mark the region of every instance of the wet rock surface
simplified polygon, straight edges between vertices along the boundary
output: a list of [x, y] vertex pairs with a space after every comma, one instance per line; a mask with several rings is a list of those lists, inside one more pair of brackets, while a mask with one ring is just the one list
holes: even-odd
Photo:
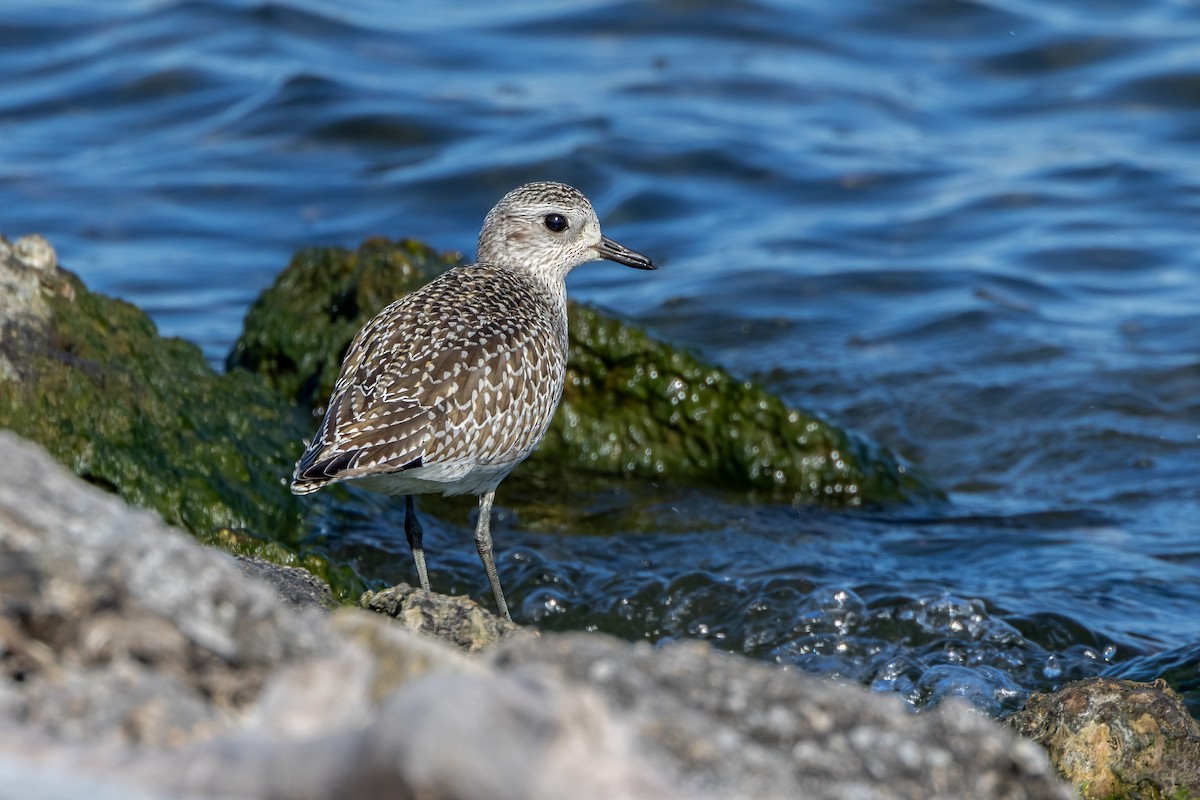
[[1150, 684], [1107, 678], [1093, 678], [1072, 683], [1053, 693], [1034, 695], [1024, 708], [1006, 721], [1012, 730], [1043, 745], [1062, 776], [1078, 787], [1085, 798], [1200, 798], [1200, 724], [1188, 712], [1179, 695], [1160, 679]]
[[[591, 635], [511, 636], [477, 656], [409, 631], [386, 616], [352, 609], [295, 611], [274, 590], [247, 577], [228, 555], [200, 546], [151, 515], [83, 484], [30, 443], [0, 431], [0, 597], [0, 771], [6, 791], [50, 797], [90, 796], [320, 798], [375, 795], [403, 798], [944, 797], [1066, 798], [1041, 750], [959, 706], [913, 717], [896, 700], [762, 665], [691, 643], [654, 648]], [[401, 590], [396, 605], [461, 605], [457, 599]]]
[[274, 587], [280, 600], [286, 605], [295, 609], [304, 609], [308, 608], [330, 610], [336, 607], [337, 603], [329, 585], [307, 571], [298, 567], [284, 566], [256, 557], [240, 555], [235, 555], [236, 562], [244, 574], [252, 579]]
[[220, 528], [246, 529], [287, 542], [297, 533], [301, 507], [278, 478], [290, 470], [293, 451], [308, 423], [264, 383], [246, 372], [220, 376], [208, 366], [198, 348], [182, 340], [161, 337], [147, 315], [129, 304], [89, 291], [75, 275], [57, 265], [51, 246], [39, 237], [24, 237], [15, 244], [0, 243], [0, 311], [0, 424], [42, 444], [59, 460], [89, 482], [116, 493], [135, 505], [154, 509], [168, 521], [200, 534]]
[[411, 631], [435, 637], [470, 652], [478, 652], [520, 632], [521, 628], [512, 621], [498, 617], [467, 596], [445, 596], [404, 584], [378, 591], [369, 591], [360, 598], [359, 604], [362, 608], [389, 616]]

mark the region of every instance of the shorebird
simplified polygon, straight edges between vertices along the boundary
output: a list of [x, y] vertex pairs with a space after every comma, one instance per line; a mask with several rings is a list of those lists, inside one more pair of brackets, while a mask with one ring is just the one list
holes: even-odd
[[405, 530], [422, 589], [430, 590], [421, 530], [413, 495], [426, 493], [475, 494], [480, 499], [475, 539], [500, 615], [511, 620], [494, 562], [489, 520], [495, 492], [502, 480], [535, 449], [548, 427], [564, 389], [568, 341], [565, 278], [574, 267], [602, 258], [642, 270], [656, 269], [651, 259], [604, 236], [592, 204], [579, 190], [559, 182], [534, 182], [509, 191], [486, 216], [478, 241], [477, 263], [454, 267], [419, 289], [387, 306], [361, 329], [351, 343], [320, 426], [296, 466], [290, 490], [301, 496], [335, 482], [352, 481], [369, 490], [406, 497]]

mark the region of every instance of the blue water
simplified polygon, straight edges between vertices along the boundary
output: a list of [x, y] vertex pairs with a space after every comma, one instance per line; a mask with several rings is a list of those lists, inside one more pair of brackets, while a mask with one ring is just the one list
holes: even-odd
[[[302, 245], [354, 245], [369, 235], [414, 236], [470, 255], [483, 214], [511, 186], [537, 178], [568, 180], [590, 194], [610, 235], [662, 262], [653, 275], [590, 264], [569, 280], [574, 297], [608, 307], [905, 455], [949, 492], [950, 504], [861, 514], [797, 509], [672, 486], [616, 486], [567, 514], [500, 491], [496, 532], [501, 573], [519, 618], [549, 627], [601, 629], [632, 638], [702, 637], [726, 648], [900, 694], [919, 707], [959, 693], [994, 714], [1081, 674], [1170, 675], [1200, 708], [1200, 4], [1178, 0], [1059, 2], [928, 0], [819, 2], [641, 3], [325, 2], [10, 0], [0, 9], [0, 232], [44, 234], [91, 287], [147, 308], [164, 333], [192, 339], [219, 366], [250, 303]], [[349, 504], [314, 503], [312, 535], [378, 578], [413, 580], [394, 507], [359, 494]], [[487, 596], [466, 505], [429, 523], [430, 572], [437, 587]]]

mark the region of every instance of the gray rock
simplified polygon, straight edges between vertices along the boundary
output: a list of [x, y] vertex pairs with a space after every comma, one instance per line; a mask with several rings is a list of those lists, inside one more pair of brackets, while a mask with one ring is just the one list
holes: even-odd
[[478, 652], [520, 632], [521, 628], [510, 620], [499, 617], [466, 596], [449, 596], [427, 591], [404, 583], [380, 591], [364, 593], [359, 602], [360, 607], [386, 615], [398, 621], [409, 630], [433, 636], [469, 652]]
[[93, 775], [86, 775], [74, 770], [65, 770], [60, 767], [38, 767], [23, 760], [0, 755], [0, 800], [79, 800], [83, 798], [90, 800], [184, 800], [183, 796], [173, 793], [140, 791], [132, 788], [126, 783], [106, 780]]
[[306, 609], [329, 610], [337, 606], [329, 584], [305, 570], [297, 567], [279, 565], [258, 557], [242, 555], [234, 555], [235, 559], [242, 572], [252, 579], [275, 587], [280, 600], [289, 607], [295, 609]]
[[0, 762], [28, 768], [9, 784], [64, 797], [77, 784], [124, 785], [151, 796], [335, 798], [370, 792], [392, 797], [450, 798], [493, 797], [672, 797], [672, 791], [633, 753], [630, 735], [616, 725], [599, 699], [562, 684], [520, 680], [488, 670], [440, 643], [417, 636], [379, 615], [298, 613], [279, 601], [274, 589], [246, 578], [229, 555], [197, 546], [188, 536], [76, 479], [37, 446], [0, 430], [0, 713]]
[[19, 316], [43, 321], [49, 313], [42, 292], [43, 280], [58, 267], [56, 254], [49, 242], [39, 235], [24, 236], [13, 243], [0, 236], [0, 297], [0, 319], [9, 320]]
[[[28, 328], [43, 328], [51, 314], [43, 292], [48, 279], [57, 267], [56, 252], [43, 237], [35, 235], [22, 237], [13, 244], [0, 234], [0, 332], [5, 338], [26, 337]], [[18, 379], [21, 370], [0, 350], [0, 383]]]
[[245, 580], [229, 556], [199, 547], [187, 534], [167, 528], [157, 516], [127, 507], [121, 500], [85, 485], [33, 445], [0, 432], [0, 574], [0, 610], [4, 633], [4, 674], [21, 682], [20, 696], [3, 704], [6, 716], [67, 739], [180, 742], [221, 727], [252, 703], [268, 674], [278, 662], [317, 654], [330, 644], [314, 634], [304, 617], [282, 608], [268, 588]]
[[[229, 556], [198, 546], [187, 536], [76, 479], [37, 447], [0, 430], [0, 797], [130, 796], [144, 798], [336, 798], [352, 796], [470, 800], [477, 798], [772, 798], [1066, 798], [1071, 794], [1053, 778], [1043, 752], [960, 707], [914, 717], [893, 700], [715, 652], [699, 642], [654, 648], [591, 635], [511, 636], [481, 657], [413, 632], [382, 615], [344, 608], [331, 614], [291, 609], [273, 588], [248, 579]], [[401, 618], [410, 598], [419, 612], [454, 599], [393, 595]]]
[[707, 796], [733, 798], [790, 797], [823, 798], [1067, 798], [1075, 796], [1058, 781], [1039, 747], [1007, 735], [999, 726], [956, 701], [945, 704], [935, 712], [919, 715], [909, 714], [899, 700], [725, 654], [699, 642], [672, 643], [656, 649], [593, 635], [573, 634], [503, 645], [493, 654], [497, 667], [518, 675], [549, 675], [600, 692], [623, 721], [637, 731], [648, 759], [673, 777], [675, 782]]

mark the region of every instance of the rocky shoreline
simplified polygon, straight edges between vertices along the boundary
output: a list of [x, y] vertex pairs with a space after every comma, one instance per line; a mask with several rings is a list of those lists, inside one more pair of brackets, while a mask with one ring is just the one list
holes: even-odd
[[[363, 595], [360, 610], [334, 601], [358, 595], [363, 584], [345, 568], [303, 552], [293, 537], [299, 510], [273, 473], [286, 474], [290, 449], [308, 423], [297, 391], [319, 397], [330, 352], [307, 364], [268, 339], [270, 326], [252, 326], [230, 361], [243, 367], [290, 366], [263, 377], [240, 368], [218, 376], [189, 344], [160, 338], [138, 309], [94, 294], [57, 265], [48, 243], [31, 236], [12, 244], [0, 239], [0, 428], [0, 474], [0, 788], [13, 797], [339, 797], [370, 794], [404, 798], [603, 797], [1032, 798], [1076, 796], [1061, 774], [1085, 797], [1200, 797], [1200, 727], [1166, 685], [1092, 679], [1034, 699], [1003, 726], [956, 702], [914, 716], [895, 698], [806, 676], [685, 641], [654, 648], [593, 634], [537, 634], [497, 619], [474, 602], [400, 587]], [[734, 481], [748, 489], [833, 502], [934, 492], [883, 450], [832, 428], [798, 441], [799, 412], [716, 373], [728, 415], [775, 443], [767, 461], [743, 460], [736, 475], [705, 474], [701, 445], [681, 446], [691, 465], [673, 465], [694, 481]], [[446, 260], [414, 244], [373, 243], [359, 250], [301, 255], [278, 285], [290, 292], [323, 269], [340, 278], [342, 298], [357, 298], [328, 318], [353, 333], [372, 293], [391, 298], [397, 274], [416, 281]], [[613, 347], [622, 342], [671, 369], [667, 382], [704, 380], [715, 369], [583, 308], [575, 375], [632, 402], [627, 378], [612, 373]], [[577, 403], [545, 458], [585, 471], [572, 436], [614, 424]], [[613, 451], [600, 472], [654, 470], [663, 456], [651, 446], [648, 460]], [[850, 454], [835, 471], [806, 450], [838, 447]], [[775, 466], [792, 460], [796, 482], [773, 488]], [[336, 357], [336, 338], [324, 327], [315, 334]], [[329, 309], [329, 295], [319, 293], [305, 302]], [[743, 402], [769, 412], [746, 419]], [[690, 436], [701, 443], [705, 413]], [[242, 554], [238, 559], [196, 540]]]
[[227, 554], [197, 545], [150, 514], [80, 482], [37, 447], [6, 432], [0, 434], [0, 542], [3, 561], [5, 672], [0, 709], [0, 773], [10, 796], [73, 797], [82, 785], [150, 797], [339, 797], [371, 795], [432, 798], [906, 797], [1070, 798], [1040, 750], [955, 702], [932, 714], [911, 715], [898, 700], [773, 668], [690, 642], [654, 649], [597, 635], [512, 635], [472, 657], [381, 615], [358, 610], [293, 610], [262, 582], [249, 579]]

